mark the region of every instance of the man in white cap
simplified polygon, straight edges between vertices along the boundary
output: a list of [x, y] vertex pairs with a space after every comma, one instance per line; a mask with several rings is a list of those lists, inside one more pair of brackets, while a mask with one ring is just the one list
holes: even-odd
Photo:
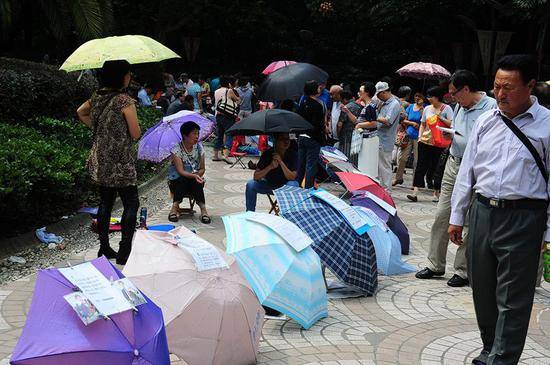
[[376, 122], [378, 131], [379, 143], [379, 153], [378, 178], [382, 186], [389, 192], [391, 192], [392, 184], [391, 185], [392, 176], [391, 157], [394, 146], [397, 129], [399, 122], [401, 107], [400, 101], [391, 93], [390, 88], [387, 82], [378, 81], [376, 85], [376, 96], [382, 103]]

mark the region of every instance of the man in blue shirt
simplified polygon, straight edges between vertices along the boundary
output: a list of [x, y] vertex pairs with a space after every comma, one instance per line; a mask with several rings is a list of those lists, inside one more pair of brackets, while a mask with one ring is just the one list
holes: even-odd
[[186, 94], [191, 96], [193, 97], [193, 101], [194, 109], [196, 112], [202, 112], [202, 104], [200, 103], [201, 95], [201, 86], [197, 83], [193, 83], [187, 88], [186, 93]]
[[138, 94], [137, 94], [140, 105], [145, 106], [153, 106], [153, 104], [149, 96], [152, 90], [147, 84], [144, 84], [138, 92]]

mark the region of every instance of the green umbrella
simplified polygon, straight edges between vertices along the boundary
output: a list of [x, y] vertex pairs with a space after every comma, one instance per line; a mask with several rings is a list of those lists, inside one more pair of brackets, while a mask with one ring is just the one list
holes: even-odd
[[180, 56], [160, 43], [148, 37], [139, 35], [123, 35], [91, 40], [83, 44], [70, 55], [60, 68], [61, 70], [70, 71], [101, 68], [106, 61], [119, 60], [125, 60], [132, 64], [156, 62], [172, 58], [180, 58]]

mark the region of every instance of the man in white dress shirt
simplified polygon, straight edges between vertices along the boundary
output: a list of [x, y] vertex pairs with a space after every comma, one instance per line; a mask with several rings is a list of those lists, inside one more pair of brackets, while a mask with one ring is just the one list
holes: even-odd
[[[483, 351], [472, 363], [477, 364], [517, 364], [524, 348], [533, 301], [537, 271], [542, 241], [550, 241], [548, 202], [548, 175], [550, 163], [550, 111], [539, 105], [537, 98], [530, 95], [536, 82], [537, 64], [532, 57], [525, 55], [509, 55], [499, 60], [494, 83], [494, 92], [498, 107], [481, 115], [475, 124], [465, 151], [453, 192], [449, 232], [452, 242], [461, 245], [464, 221], [473, 193], [474, 197], [470, 210], [469, 241], [467, 248], [468, 274], [473, 292], [474, 306], [483, 344]], [[514, 133], [513, 128], [518, 128], [520, 132]]]

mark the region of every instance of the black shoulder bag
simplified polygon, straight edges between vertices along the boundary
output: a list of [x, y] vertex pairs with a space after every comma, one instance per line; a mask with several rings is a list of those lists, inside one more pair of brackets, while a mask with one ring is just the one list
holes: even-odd
[[513, 132], [529, 151], [532, 155], [546, 183], [548, 183], [549, 179], [548, 173], [543, 162], [541, 157], [536, 149], [525, 134], [513, 123], [513, 121], [501, 114], [499, 114], [502, 119], [508, 128]]

